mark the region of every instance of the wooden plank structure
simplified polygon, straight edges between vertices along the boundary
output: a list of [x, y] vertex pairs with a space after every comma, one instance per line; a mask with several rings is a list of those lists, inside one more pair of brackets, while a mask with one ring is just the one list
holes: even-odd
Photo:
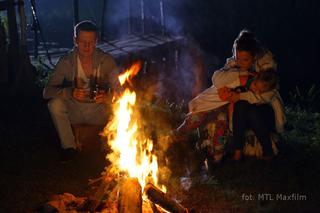
[[[0, 2], [0, 10], [3, 11], [3, 10], [7, 11], [8, 25], [8, 37], [9, 42], [7, 45], [7, 52], [3, 53], [3, 47], [1, 51], [1, 55], [6, 55], [6, 60], [2, 60], [0, 67], [6, 67], [1, 72], [8, 72], [0, 75], [2, 76], [7, 76], [7, 81], [3, 83], [8, 91], [13, 94], [20, 93], [27, 93], [33, 90], [35, 86], [33, 81], [34, 79], [34, 68], [31, 64], [29, 56], [26, 45], [26, 19], [24, 5], [24, 0], [7, 0]], [[19, 33], [17, 22], [16, 5], [18, 8], [18, 12], [20, 24], [20, 38]]]
[[[146, 17], [146, 10], [149, 3], [144, 0], [135, 1], [131, 0], [127, 0], [128, 6], [128, 17], [126, 37], [119, 40], [107, 41], [104, 34], [105, 22], [107, 6], [110, 2], [106, 0], [102, 0], [101, 15], [96, 22], [99, 23], [101, 43], [97, 46], [117, 58], [121, 55], [121, 56], [134, 54], [136, 52], [140, 52], [141, 49], [145, 49], [161, 45], [165, 43], [170, 43], [174, 40], [177, 40], [177, 37], [171, 37], [166, 34], [165, 25], [165, 13], [163, 0], [159, 0], [158, 4], [159, 16], [159, 25], [161, 28], [161, 32], [157, 34], [153, 34], [148, 30], [146, 28], [146, 22], [149, 17]], [[59, 47], [59, 44], [53, 42], [49, 43], [44, 41], [44, 37], [41, 45], [38, 41], [37, 35], [38, 33], [37, 29], [34, 29], [35, 31], [34, 45], [33, 60], [38, 58], [38, 47], [39, 49], [39, 55], [43, 59], [44, 57], [47, 65], [50, 60], [50, 56], [52, 56], [53, 65], [61, 55], [68, 51], [68, 48], [63, 48]], [[79, 11], [81, 7], [79, 0], [72, 0], [73, 12], [73, 22], [75, 26], [81, 19]], [[132, 11], [134, 4], [136, 9], [138, 9], [140, 16], [138, 20], [139, 23], [133, 24]], [[37, 18], [35, 0], [31, 0], [31, 6]], [[47, 56], [43, 53], [48, 50]], [[47, 44], [51, 48], [46, 48]], [[33, 28], [41, 28], [37, 26]]]
[[[98, 44], [97, 47], [110, 54], [118, 61], [127, 57], [137, 55], [144, 57], [146, 52], [150, 53], [156, 49], [158, 52], [157, 56], [161, 58], [161, 52], [159, 52], [159, 49], [164, 48], [168, 51], [173, 51], [179, 48], [180, 43], [183, 42], [184, 37], [178, 36], [173, 37], [171, 36], [150, 34], [148, 35], [128, 35], [126, 38], [112, 41], [103, 41]], [[47, 43], [53, 47], [48, 50], [54, 65], [60, 57], [70, 50], [69, 48], [64, 48], [58, 47], [58, 44], [54, 43]], [[45, 57], [45, 49], [39, 49], [39, 55], [44, 59], [44, 63], [50, 66], [49, 62]], [[31, 59], [33, 63], [36, 63], [36, 59], [31, 55]]]

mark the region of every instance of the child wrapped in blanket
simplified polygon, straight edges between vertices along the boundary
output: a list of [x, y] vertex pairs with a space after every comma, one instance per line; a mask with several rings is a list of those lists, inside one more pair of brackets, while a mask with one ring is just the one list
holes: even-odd
[[[174, 135], [178, 138], [184, 140], [184, 137], [192, 130], [213, 120], [215, 121], [214, 128], [209, 127], [208, 129], [215, 132], [207, 132], [207, 136], [211, 136], [214, 143], [208, 144], [209, 140], [201, 146], [210, 146], [209, 154], [213, 157], [215, 162], [220, 161], [224, 153], [225, 138], [227, 130], [227, 118], [226, 113], [229, 112], [229, 119], [232, 119], [233, 103], [239, 100], [243, 100], [247, 101], [251, 104], [259, 104], [268, 103], [272, 105], [275, 112], [275, 116], [282, 116], [283, 111], [281, 98], [276, 89], [278, 84], [276, 71], [272, 69], [268, 69], [258, 73], [254, 76], [247, 73], [242, 73], [237, 69], [227, 71], [219, 70], [215, 72], [212, 78], [213, 85], [201, 93], [189, 102], [189, 112], [181, 125], [174, 131]], [[230, 125], [233, 122], [229, 122]]]

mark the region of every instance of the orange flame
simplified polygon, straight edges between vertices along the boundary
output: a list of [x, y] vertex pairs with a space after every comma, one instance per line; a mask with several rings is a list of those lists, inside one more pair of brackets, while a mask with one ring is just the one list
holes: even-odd
[[[158, 166], [157, 158], [153, 153], [153, 142], [143, 131], [140, 114], [135, 104], [136, 100], [136, 93], [126, 88], [122, 95], [115, 103], [113, 107], [113, 111], [114, 115], [112, 119], [105, 128], [102, 134], [108, 137], [108, 142], [113, 152], [107, 155], [107, 157], [113, 165], [113, 169], [117, 172], [126, 172], [129, 176], [138, 178], [140, 184], [142, 188], [149, 182], [150, 182], [157, 186]], [[127, 70], [119, 76], [119, 80], [122, 85], [139, 72], [141, 65], [141, 61], [135, 63]], [[165, 187], [159, 186], [163, 188]]]
[[123, 85], [126, 81], [130, 82], [130, 79], [136, 75], [139, 71], [141, 68], [141, 63], [142, 65], [141, 61], [138, 61], [134, 63], [130, 68], [126, 70], [121, 74], [118, 77], [120, 84]]

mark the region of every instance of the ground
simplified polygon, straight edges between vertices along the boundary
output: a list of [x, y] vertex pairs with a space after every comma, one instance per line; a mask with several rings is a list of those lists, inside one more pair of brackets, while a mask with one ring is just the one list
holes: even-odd
[[[0, 186], [0, 212], [34, 212], [35, 208], [47, 201], [51, 195], [66, 192], [79, 196], [86, 195], [89, 189], [88, 180], [99, 177], [106, 164], [103, 154], [96, 152], [90, 152], [79, 155], [76, 159], [63, 165], [59, 160], [59, 142], [44, 101], [42, 101], [40, 93], [28, 98], [4, 98], [0, 108], [1, 115], [0, 144], [1, 167]], [[194, 183], [189, 190], [185, 191], [181, 188], [180, 176], [171, 176], [171, 194], [176, 194], [176, 199], [182, 201], [183, 205], [198, 212], [220, 213], [231, 212], [316, 212], [320, 207], [319, 177], [320, 179], [319, 159], [315, 156], [310, 156], [287, 145], [285, 150], [273, 163], [266, 163], [253, 159], [247, 159], [243, 162], [233, 163], [227, 161], [214, 167], [211, 172], [210, 181], [201, 181], [202, 176], [195, 174], [193, 179]], [[265, 194], [265, 201], [261, 198]], [[306, 196], [301, 198], [296, 195]]]

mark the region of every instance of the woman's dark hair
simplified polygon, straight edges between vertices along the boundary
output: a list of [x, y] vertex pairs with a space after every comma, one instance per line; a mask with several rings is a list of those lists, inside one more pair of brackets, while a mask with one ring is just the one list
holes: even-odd
[[246, 29], [243, 29], [235, 40], [233, 46], [233, 54], [235, 54], [235, 51], [247, 51], [251, 53], [254, 57], [258, 55], [263, 49], [263, 48], [260, 42], [255, 36], [252, 32]]
[[89, 20], [85, 20], [80, 22], [76, 25], [75, 24], [74, 31], [74, 37], [77, 38], [79, 34], [80, 31], [84, 31], [95, 32], [97, 36], [98, 34], [98, 29], [97, 25], [93, 22]]

